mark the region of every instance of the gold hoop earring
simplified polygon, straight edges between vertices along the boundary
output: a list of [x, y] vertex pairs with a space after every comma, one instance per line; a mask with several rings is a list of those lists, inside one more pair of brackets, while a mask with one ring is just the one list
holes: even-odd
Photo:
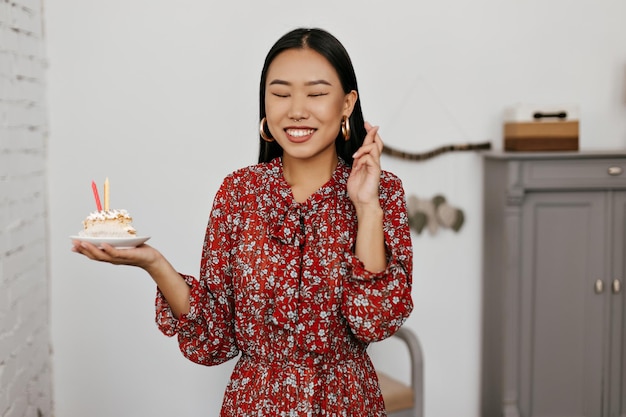
[[342, 119], [341, 126], [341, 130], [345, 141], [349, 140], [351, 136], [351, 131], [350, 124], [348, 116], [344, 115]]
[[274, 142], [275, 139], [267, 135], [265, 131], [266, 118], [264, 117], [261, 121], [260, 123], [259, 130], [260, 135], [264, 141], [269, 142], [267, 143]]

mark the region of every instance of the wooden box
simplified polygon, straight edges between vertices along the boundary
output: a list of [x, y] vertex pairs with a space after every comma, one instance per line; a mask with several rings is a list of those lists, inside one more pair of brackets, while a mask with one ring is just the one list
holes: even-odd
[[506, 122], [504, 126], [504, 149], [507, 151], [566, 151], [579, 149], [579, 121], [562, 121], [548, 122], [542, 121], [540, 122]]
[[579, 129], [578, 112], [575, 106], [564, 106], [559, 108], [539, 109], [529, 106], [518, 106], [509, 110], [506, 114], [504, 126], [504, 151], [574, 151], [579, 150]]

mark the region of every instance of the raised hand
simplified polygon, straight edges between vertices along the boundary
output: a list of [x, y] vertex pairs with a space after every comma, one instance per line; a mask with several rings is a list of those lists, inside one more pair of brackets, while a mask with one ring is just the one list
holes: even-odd
[[383, 144], [382, 140], [378, 134], [379, 127], [366, 122], [365, 127], [367, 134], [362, 145], [353, 156], [354, 159], [351, 174], [348, 180], [347, 189], [350, 198], [358, 212], [363, 209], [372, 208], [380, 209], [379, 198], [379, 187], [381, 170], [380, 161], [380, 156], [383, 148]]

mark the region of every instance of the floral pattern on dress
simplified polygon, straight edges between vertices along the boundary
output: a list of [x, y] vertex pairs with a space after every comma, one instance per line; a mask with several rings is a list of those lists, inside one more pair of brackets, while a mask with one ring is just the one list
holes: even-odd
[[374, 368], [366, 351], [368, 344], [389, 337], [402, 325], [411, 312], [412, 249], [404, 191], [400, 180], [390, 172], [382, 171], [379, 196], [384, 213], [383, 225], [388, 264], [384, 272], [371, 273], [354, 254], [357, 226], [356, 212], [345, 188], [351, 168], [341, 160], [329, 181], [303, 203], [296, 202], [283, 174], [281, 158], [241, 169], [227, 176], [216, 194], [203, 247], [199, 280], [182, 275], [191, 287], [190, 311], [177, 320], [159, 290], [156, 299], [156, 321], [161, 331], [168, 336], [178, 335], [180, 350], [189, 359], [202, 365], [217, 365], [240, 355], [225, 392], [221, 417], [298, 416], [377, 417], [386, 415]]

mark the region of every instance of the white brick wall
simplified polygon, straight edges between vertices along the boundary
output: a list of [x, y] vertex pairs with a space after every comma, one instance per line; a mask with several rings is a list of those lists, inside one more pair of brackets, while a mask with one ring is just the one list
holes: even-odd
[[46, 192], [45, 188], [47, 127], [45, 101], [45, 54], [42, 15], [42, 0], [0, 0], [0, 417], [52, 416], [49, 317], [49, 288]]

